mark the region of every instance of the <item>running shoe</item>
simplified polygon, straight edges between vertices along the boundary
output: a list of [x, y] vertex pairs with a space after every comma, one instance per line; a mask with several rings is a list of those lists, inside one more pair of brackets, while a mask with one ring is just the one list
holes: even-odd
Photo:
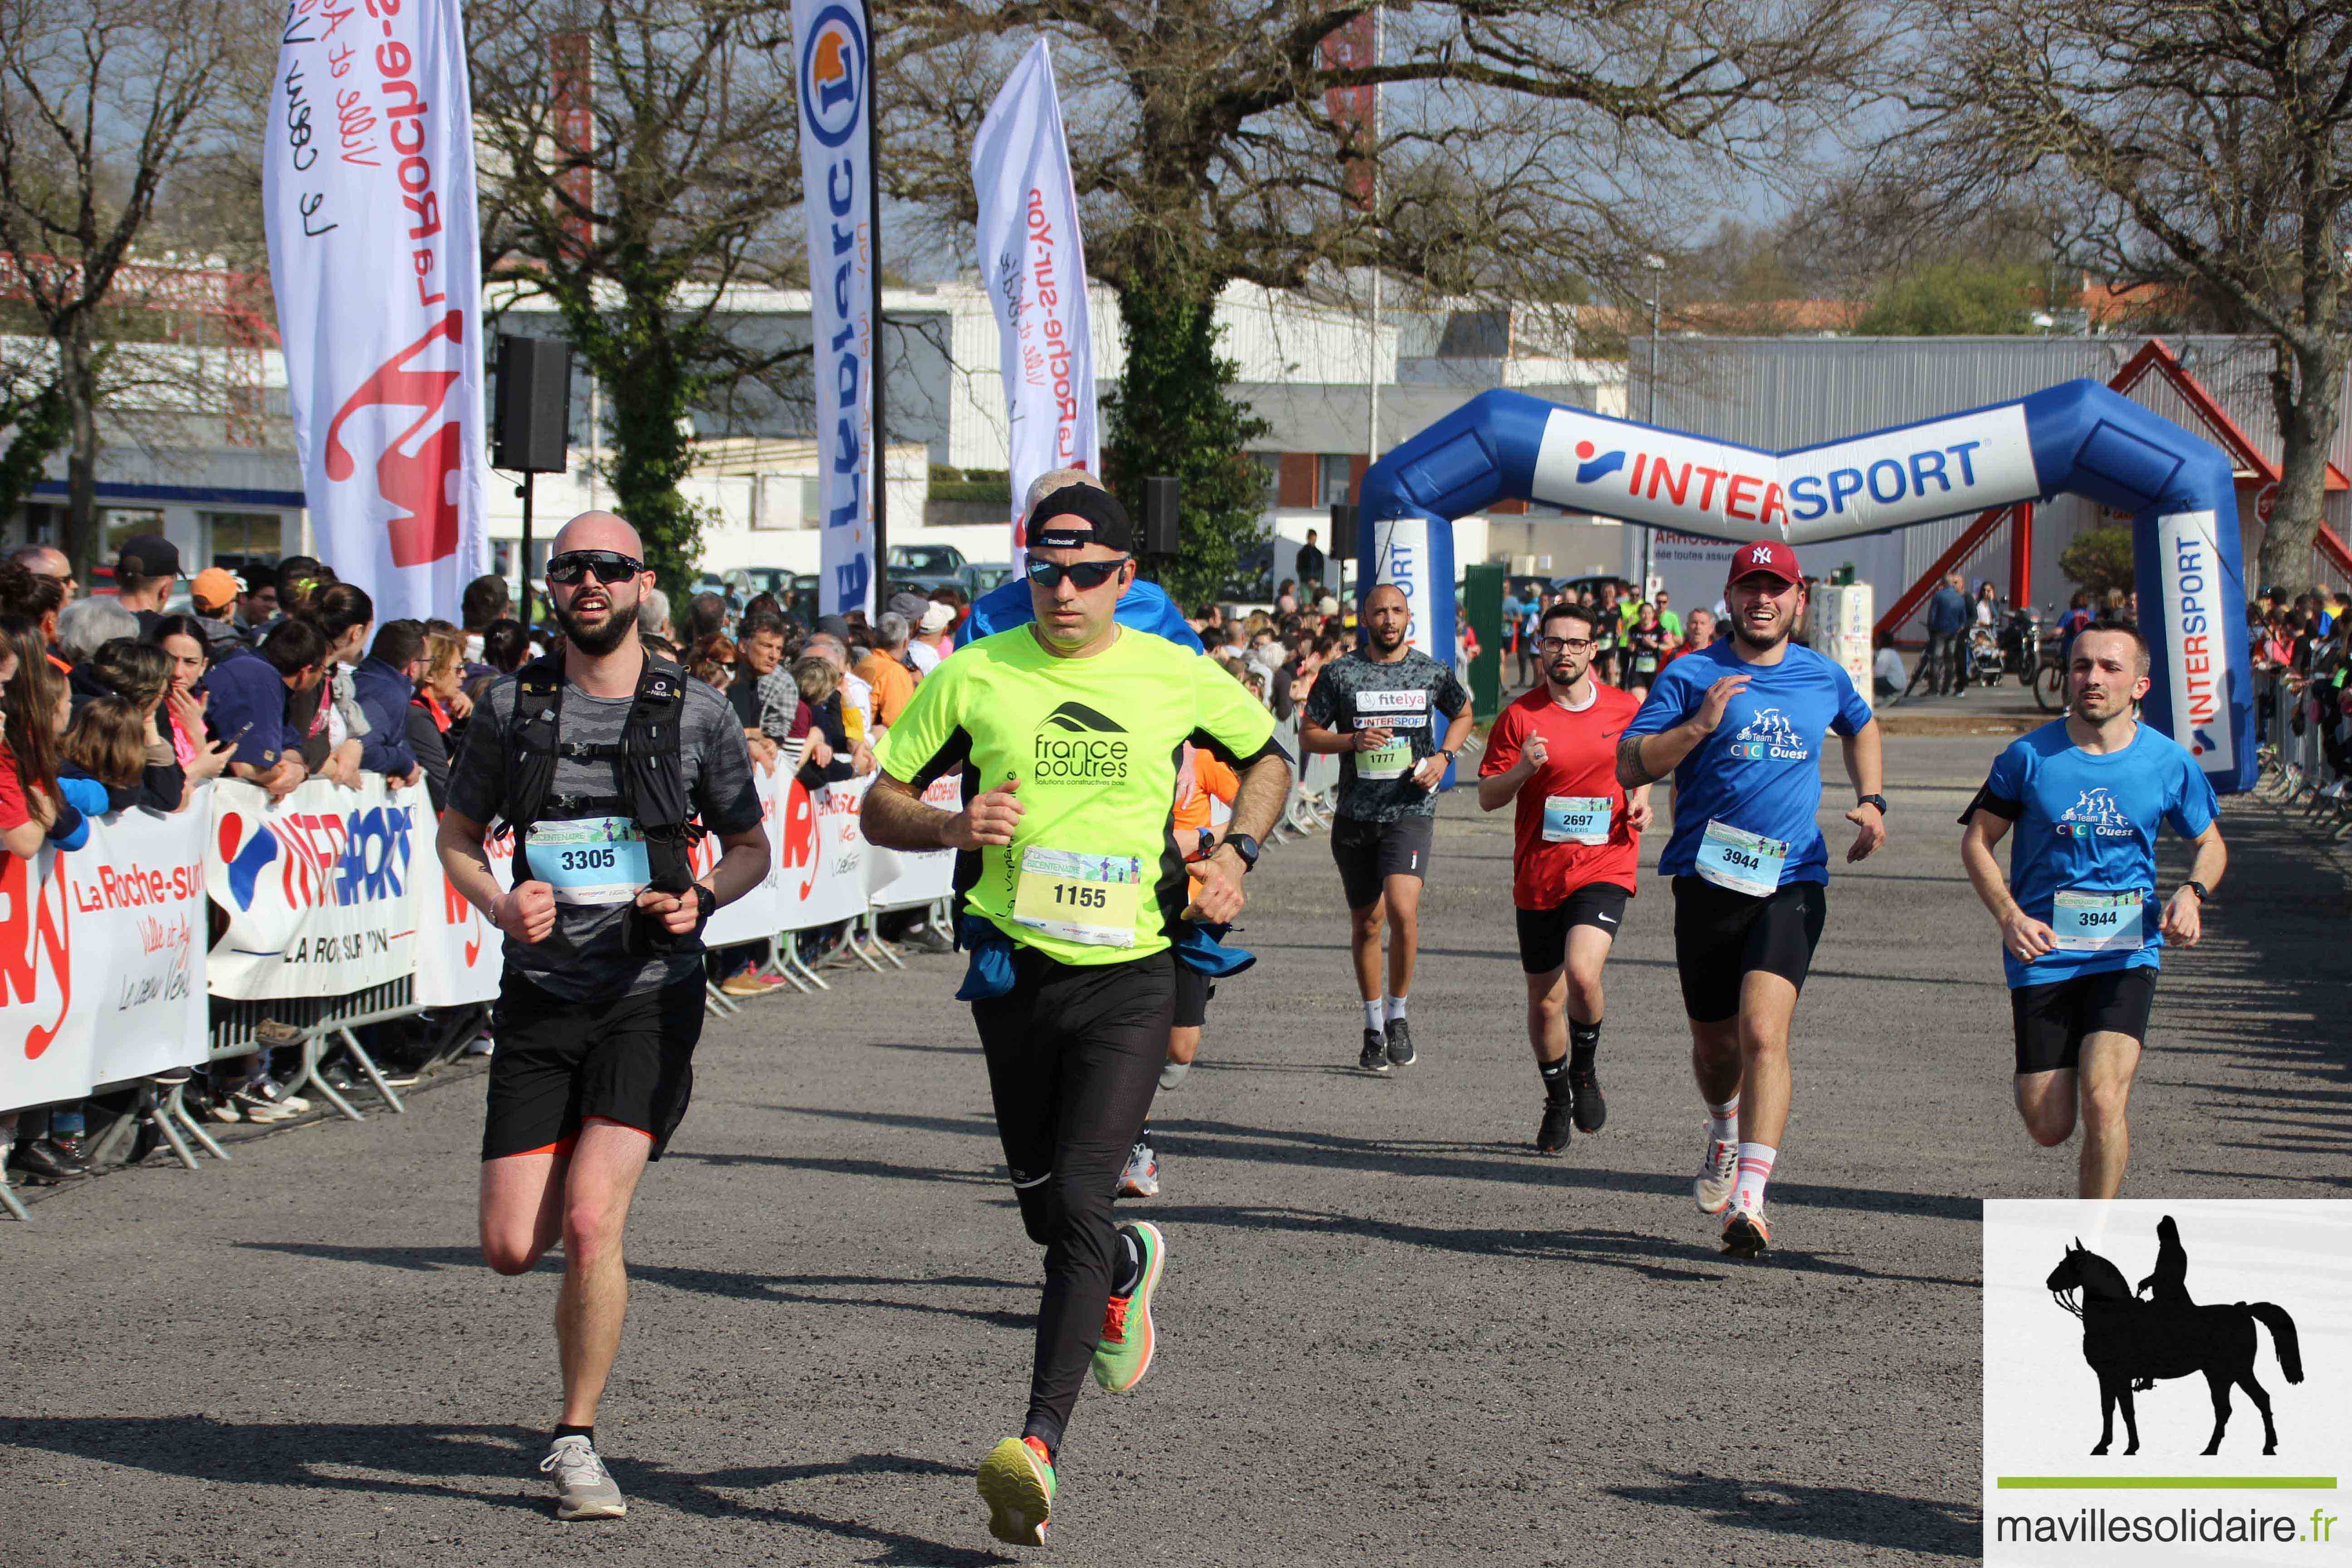
[[566, 1521], [623, 1517], [626, 1512], [626, 1503], [588, 1436], [574, 1434], [557, 1438], [539, 1467], [541, 1472], [551, 1475], [557, 1498], [556, 1519]]
[[1386, 1038], [1381, 1030], [1367, 1027], [1363, 1033], [1363, 1044], [1359, 1061], [1360, 1068], [1370, 1073], [1385, 1075], [1391, 1070]]
[[1007, 1438], [999, 1443], [981, 1464], [976, 1479], [978, 1489], [990, 1509], [989, 1531], [998, 1540], [1017, 1545], [1043, 1546], [1056, 1488], [1055, 1471], [1042, 1443], [1034, 1437]]
[[1566, 1150], [1571, 1142], [1572, 1103], [1568, 1099], [1547, 1099], [1536, 1141], [1537, 1153], [1543, 1155], [1555, 1155]]
[[1722, 1213], [1728, 1205], [1737, 1183], [1738, 1145], [1736, 1141], [1718, 1141], [1710, 1139], [1694, 1185], [1694, 1195], [1700, 1212], [1710, 1215]]
[[1130, 1154], [1121, 1175], [1118, 1191], [1119, 1196], [1157, 1196], [1160, 1191], [1156, 1153], [1147, 1141], [1139, 1139], [1131, 1147]]
[[1606, 1102], [1593, 1069], [1589, 1066], [1580, 1071], [1571, 1068], [1569, 1082], [1573, 1092], [1574, 1121], [1577, 1131], [1591, 1133], [1599, 1131], [1604, 1125], [1607, 1112]]
[[1416, 1059], [1416, 1053], [1412, 1041], [1407, 1020], [1403, 1016], [1388, 1019], [1386, 1029], [1385, 1052], [1391, 1064], [1397, 1067], [1411, 1066]]
[[1179, 1088], [1191, 1068], [1191, 1064], [1171, 1061], [1163, 1064], [1159, 1079], [1160, 1089], [1163, 1092], [1172, 1091]]
[[1130, 1296], [1110, 1296], [1101, 1334], [1092, 1361], [1097, 1383], [1112, 1394], [1129, 1391], [1143, 1378], [1156, 1349], [1156, 1336], [1150, 1307], [1164, 1265], [1164, 1239], [1156, 1226], [1146, 1221], [1120, 1225], [1119, 1231], [1133, 1237], [1142, 1253], [1142, 1277]]
[[1770, 1237], [1761, 1201], [1751, 1203], [1743, 1202], [1732, 1205], [1722, 1232], [1722, 1249], [1727, 1256], [1751, 1259], [1765, 1256], [1769, 1250]]

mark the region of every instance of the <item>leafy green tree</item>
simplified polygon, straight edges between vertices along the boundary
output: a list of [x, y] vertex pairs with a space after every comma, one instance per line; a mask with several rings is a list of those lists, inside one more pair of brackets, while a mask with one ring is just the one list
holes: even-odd
[[2075, 584], [2099, 596], [2111, 589], [2131, 590], [2137, 581], [2131, 528], [2126, 525], [2109, 525], [2089, 529], [2077, 535], [2060, 553], [2059, 569]]
[[2041, 282], [2033, 268], [1969, 259], [1955, 259], [1924, 266], [1887, 282], [1854, 330], [1861, 335], [1878, 336], [2003, 335], [2032, 331], [2032, 292]]
[[1229, 389], [1238, 372], [1234, 362], [1218, 353], [1213, 304], [1187, 288], [1162, 291], [1130, 287], [1119, 295], [1129, 353], [1118, 384], [1105, 400], [1105, 479], [1115, 493], [1130, 500], [1139, 497], [1142, 479], [1171, 475], [1180, 479], [1182, 551], [1160, 574], [1160, 582], [1181, 605], [1191, 605], [1218, 595], [1246, 550], [1258, 540], [1263, 481], [1247, 448], [1272, 427], [1234, 401]]

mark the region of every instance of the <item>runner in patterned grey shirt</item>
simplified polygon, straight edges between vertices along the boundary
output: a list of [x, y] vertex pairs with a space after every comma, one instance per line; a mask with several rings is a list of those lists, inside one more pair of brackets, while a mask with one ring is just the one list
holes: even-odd
[[[1391, 584], [1373, 587], [1360, 605], [1369, 645], [1324, 667], [1301, 714], [1301, 743], [1306, 752], [1340, 754], [1341, 778], [1331, 845], [1350, 912], [1352, 957], [1365, 1016], [1360, 1068], [1375, 1074], [1412, 1063], [1415, 1055], [1407, 1021], [1407, 999], [1417, 948], [1417, 910], [1429, 859], [1437, 786], [1468, 733], [1473, 720], [1468, 694], [1452, 669], [1410, 646], [1411, 609], [1403, 592]], [[1383, 999], [1381, 943], [1383, 923], [1388, 931], [1387, 995]], [[1441, 715], [1448, 723], [1442, 742], [1434, 728]]]

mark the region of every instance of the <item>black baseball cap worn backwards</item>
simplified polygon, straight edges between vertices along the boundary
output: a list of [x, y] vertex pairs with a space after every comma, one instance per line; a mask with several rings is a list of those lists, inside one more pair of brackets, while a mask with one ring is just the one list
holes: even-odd
[[[1030, 548], [1079, 548], [1092, 542], [1119, 552], [1133, 551], [1133, 524], [1122, 505], [1108, 492], [1092, 485], [1072, 484], [1053, 491], [1039, 501], [1029, 516], [1025, 535]], [[1092, 526], [1090, 531], [1068, 528], [1050, 529], [1045, 526], [1047, 521], [1063, 515], [1085, 518]]]

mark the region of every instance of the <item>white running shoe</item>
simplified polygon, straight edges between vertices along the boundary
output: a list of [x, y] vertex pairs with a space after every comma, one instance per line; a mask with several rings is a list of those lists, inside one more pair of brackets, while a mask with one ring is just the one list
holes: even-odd
[[564, 1521], [624, 1517], [626, 1512], [626, 1502], [587, 1436], [570, 1435], [556, 1439], [539, 1467], [542, 1473], [551, 1474], [557, 1497], [556, 1518]]
[[1699, 1211], [1711, 1215], [1722, 1213], [1728, 1205], [1737, 1184], [1738, 1148], [1737, 1141], [1717, 1141], [1710, 1138], [1692, 1190]]
[[1156, 1155], [1149, 1142], [1139, 1139], [1131, 1147], [1130, 1155], [1123, 1171], [1118, 1191], [1118, 1196], [1157, 1196], [1160, 1191]]

